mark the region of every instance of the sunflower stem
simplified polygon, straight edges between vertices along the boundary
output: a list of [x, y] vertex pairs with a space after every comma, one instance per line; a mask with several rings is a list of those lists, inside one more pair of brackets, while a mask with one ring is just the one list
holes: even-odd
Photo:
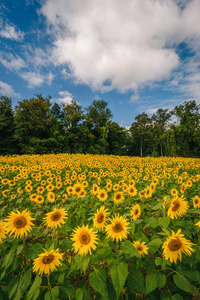
[[120, 242], [116, 241], [116, 245], [117, 259], [117, 264], [119, 264], [119, 243]]
[[48, 289], [50, 290], [51, 289], [50, 278], [50, 274], [47, 275], [48, 285]]
[[26, 261], [25, 252], [25, 241], [26, 239], [24, 235], [23, 240], [23, 259], [24, 265], [26, 265]]

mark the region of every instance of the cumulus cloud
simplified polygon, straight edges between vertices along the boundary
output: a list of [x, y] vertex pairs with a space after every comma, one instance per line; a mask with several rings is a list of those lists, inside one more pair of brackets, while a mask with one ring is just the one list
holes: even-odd
[[46, 0], [40, 12], [46, 17], [49, 27], [54, 36], [54, 45], [52, 51], [52, 59], [55, 65], [60, 65], [67, 69], [66, 73], [72, 77], [76, 83], [81, 83], [89, 85], [94, 90], [99, 90], [103, 92], [114, 90], [122, 92], [129, 90], [136, 90], [145, 84], [150, 84], [154, 81], [158, 81], [169, 79], [172, 73], [182, 63], [176, 51], [176, 46], [185, 41], [194, 51], [198, 51], [200, 39], [200, 29], [199, 25], [200, 5], [200, 0], [159, 0], [155, 1], [151, 0], [126, 0], [126, 4], [122, 1], [110, 0], [95, 1], [91, 0], [79, 0], [75, 1], [65, 0]]
[[55, 100], [57, 100], [57, 101], [66, 105], [69, 104], [71, 104], [73, 99], [73, 96], [70, 92], [66, 91], [59, 91], [59, 93], [57, 93], [61, 96]]
[[4, 38], [13, 40], [18, 41], [22, 41], [24, 37], [24, 32], [23, 32], [16, 28], [16, 26], [7, 24], [7, 23], [3, 25], [1, 21], [0, 26], [1, 24], [0, 29], [0, 36]]
[[13, 89], [12, 86], [4, 82], [0, 81], [0, 94], [4, 96], [5, 95], [9, 97], [20, 97], [20, 93], [16, 93]]

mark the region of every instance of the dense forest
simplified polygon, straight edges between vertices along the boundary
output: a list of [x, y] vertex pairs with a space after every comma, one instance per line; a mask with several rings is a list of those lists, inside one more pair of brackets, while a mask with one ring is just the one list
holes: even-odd
[[[160, 108], [150, 117], [144, 112], [136, 116], [131, 126], [128, 130], [122, 127], [117, 123], [112, 121], [113, 116], [111, 111], [108, 107], [108, 102], [101, 100], [94, 100], [88, 108], [84, 109], [75, 101], [67, 105], [57, 103], [53, 104], [50, 101], [50, 97], [45, 98], [41, 95], [36, 95], [35, 97], [19, 101], [13, 110], [11, 99], [6, 96], [0, 97], [0, 155], [23, 154], [67, 153], [81, 153], [122, 155], [137, 156], [169, 156], [200, 157], [200, 106], [194, 101], [186, 101], [181, 105], [175, 107], [172, 111]], [[172, 119], [177, 120], [172, 123]]]

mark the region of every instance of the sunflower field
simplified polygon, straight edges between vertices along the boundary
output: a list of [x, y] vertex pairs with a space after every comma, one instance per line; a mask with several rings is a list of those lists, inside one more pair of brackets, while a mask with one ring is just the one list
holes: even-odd
[[90, 300], [144, 299], [163, 300], [200, 299], [200, 159], [164, 157], [159, 158], [98, 155], [68, 154], [50, 154], [47, 155], [0, 156], [0, 291], [0, 300], [50, 300], [65, 299]]

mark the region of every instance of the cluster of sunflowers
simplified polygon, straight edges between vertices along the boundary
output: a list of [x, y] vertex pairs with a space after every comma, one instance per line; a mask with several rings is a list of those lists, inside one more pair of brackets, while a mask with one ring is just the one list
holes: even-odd
[[[41, 275], [46, 274], [48, 281], [47, 286], [48, 292], [52, 289], [51, 276], [55, 271], [63, 270], [65, 265], [71, 265], [65, 274], [72, 284], [76, 276], [76, 257], [84, 257], [87, 262], [83, 273], [88, 275], [85, 285], [89, 291], [93, 290], [94, 300], [99, 294], [104, 297], [110, 299], [108, 293], [103, 291], [94, 282], [94, 272], [99, 272], [101, 284], [105, 285], [104, 271], [115, 262], [118, 267], [123, 266], [122, 271], [130, 265], [130, 272], [124, 273], [123, 285], [119, 291], [111, 269], [107, 272], [115, 291], [114, 299], [119, 296], [123, 297], [123, 291], [132, 294], [148, 294], [161, 288], [169, 295], [169, 287], [167, 280], [173, 272], [177, 277], [183, 263], [183, 256], [191, 256], [196, 252], [196, 261], [200, 252], [200, 202], [199, 175], [200, 159], [170, 158], [148, 158], [90, 155], [78, 155], [61, 154], [56, 155], [0, 157], [0, 190], [1, 196], [0, 247], [0, 255], [5, 254], [6, 246], [10, 250], [17, 238], [23, 247], [21, 263], [24, 269], [31, 267], [34, 273]], [[197, 284], [188, 280], [181, 270], [187, 288], [183, 288], [183, 297], [185, 292], [193, 294], [198, 292]], [[26, 252], [34, 240], [44, 245], [40, 249], [26, 260]], [[137, 283], [136, 274], [133, 281], [133, 272], [131, 265], [135, 265], [139, 277], [145, 282], [145, 288], [131, 285]], [[153, 263], [157, 283], [150, 287], [148, 274], [151, 263]], [[91, 277], [91, 262], [93, 257], [100, 257], [95, 266]], [[198, 262], [191, 260], [190, 264], [196, 273], [198, 268]], [[74, 299], [78, 297], [77, 290], [81, 289], [76, 281]], [[175, 276], [174, 283], [180, 289], [178, 281]], [[16, 274], [17, 270], [10, 269], [11, 274]], [[67, 297], [74, 297], [70, 290]], [[2, 255], [2, 267], [6, 266]], [[171, 270], [166, 276], [167, 268]], [[67, 239], [67, 250], [64, 246]], [[79, 266], [79, 279], [80, 273], [81, 266]], [[20, 206], [20, 210], [14, 209]], [[4, 278], [0, 275], [0, 280]]]

